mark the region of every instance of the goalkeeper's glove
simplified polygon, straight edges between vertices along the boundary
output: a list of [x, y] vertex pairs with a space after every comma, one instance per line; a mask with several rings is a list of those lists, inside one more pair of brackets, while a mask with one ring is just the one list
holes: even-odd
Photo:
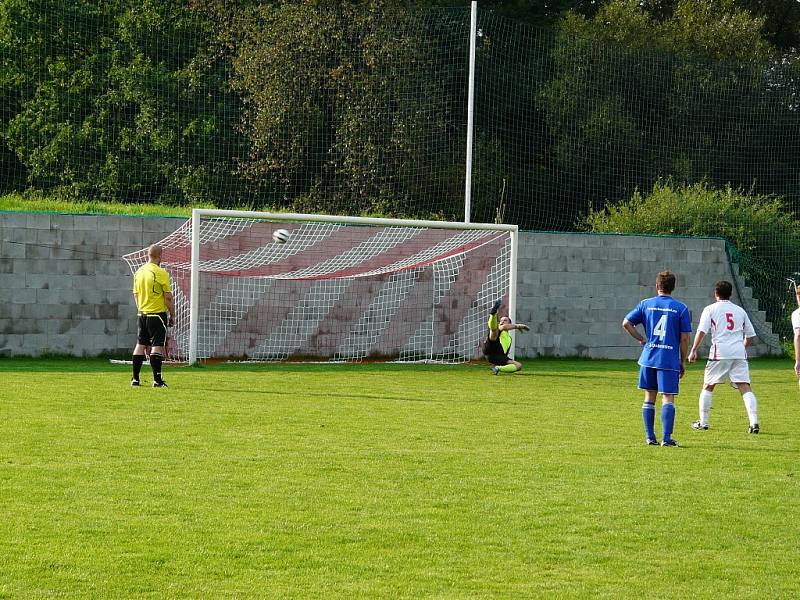
[[516, 329], [523, 332], [526, 332], [530, 330], [529, 326], [525, 324], [519, 323], [516, 325]]
[[490, 314], [493, 315], [497, 314], [498, 311], [502, 304], [502, 298], [499, 298], [494, 304], [491, 310], [490, 309]]

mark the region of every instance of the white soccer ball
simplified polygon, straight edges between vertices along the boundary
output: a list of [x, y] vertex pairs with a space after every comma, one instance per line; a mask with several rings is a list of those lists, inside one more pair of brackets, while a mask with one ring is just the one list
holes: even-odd
[[273, 239], [276, 243], [283, 244], [287, 242], [290, 236], [290, 232], [285, 229], [276, 229], [272, 235]]

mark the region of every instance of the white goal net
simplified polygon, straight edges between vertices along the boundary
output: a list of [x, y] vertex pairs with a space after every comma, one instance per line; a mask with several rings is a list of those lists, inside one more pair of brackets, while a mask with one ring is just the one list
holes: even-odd
[[[175, 361], [218, 360], [279, 361], [283, 360], [464, 362], [480, 357], [488, 310], [497, 298], [505, 298], [513, 318], [515, 277], [516, 226], [225, 211], [195, 210], [192, 218], [158, 244], [163, 248], [162, 265], [171, 274], [177, 314], [167, 357]], [[124, 256], [133, 272], [147, 260], [147, 248]], [[278, 229], [290, 231], [287, 243], [274, 242], [273, 233]]]

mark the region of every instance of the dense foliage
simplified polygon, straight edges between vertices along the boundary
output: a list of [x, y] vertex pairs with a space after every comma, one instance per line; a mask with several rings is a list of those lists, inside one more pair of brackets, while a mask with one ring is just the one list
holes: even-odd
[[[236, 96], [226, 94], [221, 72], [204, 63], [204, 44], [211, 35], [210, 24], [177, 0], [115, 0], [111, 2], [44, 0], [7, 0], [0, 8], [0, 55], [4, 74], [2, 94], [8, 101], [2, 108], [2, 133], [8, 147], [24, 168], [24, 181], [29, 187], [70, 192], [76, 196], [128, 201], [206, 202], [221, 176], [227, 176], [226, 161], [208, 151], [209, 147], [236, 137], [235, 123], [227, 119]], [[21, 177], [9, 177], [2, 183], [14, 187]]]
[[641, 8], [642, 3], [633, 0], [610, 0], [590, 19], [572, 13], [565, 19], [552, 50], [553, 76], [540, 87], [538, 97], [544, 113], [550, 140], [547, 152], [549, 167], [541, 176], [554, 179], [544, 189], [559, 189], [559, 193], [575, 201], [573, 213], [564, 226], [569, 229], [589, 204], [595, 209], [649, 187], [661, 177], [689, 183], [706, 180], [716, 188], [754, 186], [757, 193], [787, 196], [791, 202], [800, 201], [800, 192], [794, 182], [795, 167], [800, 159], [800, 145], [792, 142], [791, 132], [800, 127], [800, 117], [794, 100], [799, 69], [795, 61], [776, 57], [775, 50], [760, 37], [764, 20], [737, 8], [732, 0], [710, 3], [680, 2], [668, 17], [659, 19]]
[[[448, 173], [454, 160], [448, 151], [450, 134], [463, 120], [463, 111], [452, 114], [450, 93], [453, 68], [439, 62], [425, 41], [441, 35], [435, 28], [447, 25], [448, 15], [441, 12], [441, 25], [422, 19], [415, 12], [390, 9], [372, 10], [341, 3], [322, 11], [306, 5], [261, 5], [241, 13], [228, 35], [237, 42], [231, 57], [232, 71], [231, 86], [245, 102], [240, 125], [248, 141], [248, 152], [239, 169], [249, 180], [261, 183], [265, 202], [272, 206], [290, 206], [301, 211], [347, 214], [354, 209], [390, 215], [414, 215], [420, 212], [419, 200], [425, 197], [423, 172]], [[445, 214], [456, 208], [442, 207]]]
[[[599, 210], [590, 210], [584, 222], [585, 230], [601, 233], [627, 233], [685, 235], [705, 237], [722, 237], [734, 244], [738, 250], [752, 252], [757, 257], [764, 249], [768, 252], [761, 258], [766, 261], [776, 254], [796, 255], [800, 264], [800, 222], [787, 214], [781, 201], [772, 197], [752, 194], [747, 191], [728, 186], [724, 189], [714, 189], [703, 182], [690, 185], [675, 184], [671, 182], [657, 182], [649, 193], [643, 194], [637, 191], [630, 199], [610, 204]], [[776, 243], [786, 246], [782, 248], [776, 247]]]
[[[207, 203], [401, 215], [434, 214], [459, 219], [463, 197], [465, 70], [462, 58], [460, 47], [444, 48], [447, 29], [463, 33], [468, 14], [440, 11], [432, 21], [420, 18], [441, 2], [374, 0], [368, 2], [173, 0], [5, 0], [0, 6], [0, 190], [55, 190], [61, 195], [128, 202]], [[792, 126], [795, 70], [792, 55], [800, 12], [779, 2], [728, 0], [713, 3], [697, 0], [558, 0], [546, 3], [483, 1], [478, 76], [474, 177], [475, 219], [501, 218], [531, 228], [572, 228], [589, 200], [595, 209], [665, 175], [689, 182], [706, 177], [714, 184], [756, 185], [761, 193], [782, 193], [799, 157], [794, 146], [769, 158], [776, 178], [762, 178], [760, 145]], [[692, 135], [675, 151], [653, 141], [668, 132], [647, 130], [653, 114], [667, 116]], [[714, 105], [733, 104], [733, 113], [715, 114]], [[509, 86], [503, 79], [509, 71], [519, 74]], [[764, 117], [757, 125], [746, 117], [754, 112]], [[721, 145], [718, 132], [730, 132]], [[515, 24], [487, 11], [516, 19]]]

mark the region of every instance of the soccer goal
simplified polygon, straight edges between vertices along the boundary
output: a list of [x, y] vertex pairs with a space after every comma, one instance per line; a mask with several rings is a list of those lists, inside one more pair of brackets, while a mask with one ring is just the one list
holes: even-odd
[[[192, 363], [205, 359], [261, 361], [303, 360], [344, 362], [365, 360], [456, 363], [480, 358], [488, 311], [497, 298], [504, 298], [510, 317], [515, 318], [517, 225], [506, 225], [195, 209], [190, 220], [162, 241], [163, 263], [172, 277], [177, 319], [171, 335], [170, 359]], [[123, 256], [133, 272], [147, 260], [145, 249]]]

